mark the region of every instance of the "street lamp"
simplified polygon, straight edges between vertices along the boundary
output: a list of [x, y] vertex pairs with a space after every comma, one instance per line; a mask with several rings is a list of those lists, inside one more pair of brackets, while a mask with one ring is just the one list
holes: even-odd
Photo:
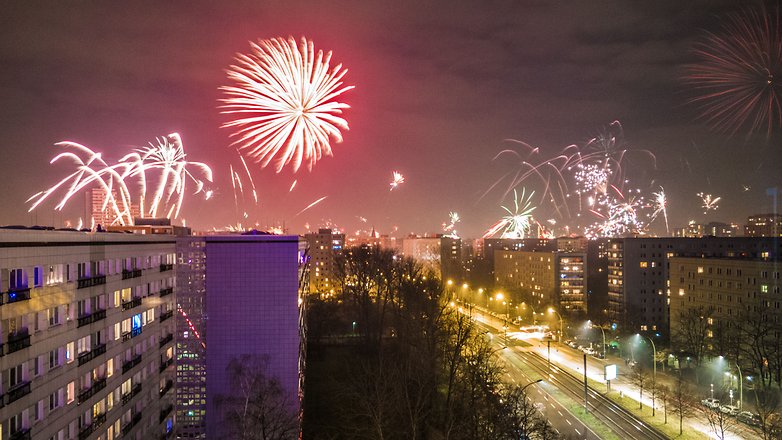
[[529, 305], [526, 304], [526, 302], [522, 302], [521, 305], [526, 308], [529, 307], [532, 311], [532, 316], [533, 326], [536, 323], [535, 318], [536, 313], [533, 306]]
[[560, 322], [560, 330], [559, 328], [560, 336], [560, 341], [561, 345], [563, 343], [564, 335], [564, 327], [563, 322], [564, 322], [562, 317], [553, 307], [549, 307], [548, 309], [548, 313], [550, 314], [552, 313], [556, 314], [559, 318]]
[[[635, 335], [644, 339], [644, 337], [650, 341], [653, 348], [653, 372], [652, 395], [652, 414], [654, 417], [655, 409], [655, 391], [654, 391], [656, 380], [656, 348], [654, 343], [652, 339], [646, 336], [643, 336], [639, 334]], [[712, 398], [713, 396], [713, 383], [712, 385]]]
[[738, 379], [739, 389], [739, 404], [738, 406], [740, 411], [742, 409], [743, 395], [743, 375], [740, 367], [737, 361], [736, 364], [738, 371], [739, 375]]
[[526, 385], [521, 388], [521, 394], [523, 394], [526, 389], [527, 388], [532, 385], [539, 383], [543, 381], [543, 379], [538, 379]]
[[590, 327], [595, 328], [595, 327], [600, 329], [602, 334], [603, 342], [603, 359], [606, 359], [606, 341], [605, 334], [604, 330], [602, 326], [593, 324], [590, 319], [587, 322]]

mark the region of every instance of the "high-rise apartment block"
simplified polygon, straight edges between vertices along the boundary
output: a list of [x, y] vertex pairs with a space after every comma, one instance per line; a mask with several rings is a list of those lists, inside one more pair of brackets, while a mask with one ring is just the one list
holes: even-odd
[[[112, 225], [117, 217], [117, 214], [112, 209], [111, 205], [106, 203], [106, 191], [102, 188], [97, 187], [85, 191], [85, 225], [90, 226], [94, 220], [94, 225], [101, 225], [104, 229], [108, 226]], [[141, 212], [138, 203], [132, 203], [130, 206], [130, 218], [136, 218], [141, 217]], [[116, 191], [112, 196], [117, 197]]]
[[424, 267], [433, 271], [444, 280], [460, 281], [463, 276], [461, 252], [461, 239], [456, 237], [441, 235], [419, 237], [414, 235], [404, 238], [402, 245], [402, 255], [412, 258], [421, 263]]
[[782, 214], [756, 214], [748, 217], [745, 227], [745, 236], [758, 237], [782, 237]]
[[290, 412], [299, 413], [304, 369], [303, 297], [307, 279], [306, 266], [306, 243], [296, 236], [250, 235], [204, 236], [206, 264], [205, 270], [206, 316], [205, 360], [206, 370], [206, 439], [220, 438], [227, 432], [219, 403], [222, 398], [233, 394], [231, 377], [227, 369], [232, 360], [247, 356], [263, 360], [267, 369], [264, 373], [267, 378], [275, 378], [281, 384]]
[[311, 233], [304, 235], [309, 247], [310, 269], [309, 274], [310, 278], [309, 285], [311, 292], [317, 292], [323, 294], [332, 293], [335, 286], [335, 280], [338, 275], [338, 270], [336, 260], [338, 252], [341, 252], [345, 245], [345, 235], [340, 233], [336, 233], [329, 229], [319, 229], [318, 233]]
[[0, 231], [0, 263], [2, 350], [0, 361], [2, 403], [0, 407], [1, 439], [67, 439], [168, 438], [174, 430], [174, 323], [173, 316], [176, 302], [174, 271], [175, 242], [173, 236], [40, 230], [4, 230]]

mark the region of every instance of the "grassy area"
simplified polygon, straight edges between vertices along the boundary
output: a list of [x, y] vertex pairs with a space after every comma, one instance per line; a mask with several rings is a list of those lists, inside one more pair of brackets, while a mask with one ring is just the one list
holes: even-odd
[[621, 438], [614, 434], [610, 428], [590, 413], [585, 413], [582, 402], [577, 402], [567, 396], [565, 396], [563, 392], [558, 389], [551, 390], [547, 390], [551, 395], [571, 413], [585, 424], [601, 439], [612, 440], [612, 439], [621, 440]]
[[[644, 405], [642, 411], [639, 407], [638, 401], [630, 397], [625, 396], [621, 397], [618, 391], [605, 392], [606, 384], [592, 379], [588, 379], [588, 383], [591, 388], [599, 392], [624, 408], [628, 410], [635, 416], [657, 429], [670, 438], [680, 440], [708, 440], [710, 437], [706, 434], [691, 429], [685, 420], [683, 433], [679, 435], [679, 428], [678, 419], [671, 409], [672, 407], [668, 409], [668, 422], [666, 425], [663, 407], [657, 409], [653, 418], [650, 406]], [[644, 396], [647, 396], [647, 390], [644, 390]]]

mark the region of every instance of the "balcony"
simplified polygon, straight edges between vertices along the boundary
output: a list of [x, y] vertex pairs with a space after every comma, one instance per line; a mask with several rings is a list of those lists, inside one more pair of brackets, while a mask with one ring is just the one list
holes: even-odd
[[136, 328], [138, 329], [134, 329], [130, 332], [122, 334], [122, 341], [124, 342], [129, 340], [141, 334], [142, 333], [142, 329], [140, 328]]
[[95, 381], [91, 387], [80, 392], [78, 396], [78, 403], [80, 404], [86, 401], [95, 394], [102, 390], [106, 385], [106, 378], [105, 378]]
[[159, 370], [161, 373], [166, 370], [169, 366], [173, 364], [173, 358], [168, 359], [168, 360], [161, 362], [161, 364], [159, 368]]
[[140, 298], [135, 298], [127, 302], [123, 302], [122, 305], [122, 310], [124, 311], [132, 309], [141, 305], [142, 303], [142, 298], [138, 297]]
[[160, 340], [159, 345], [160, 348], [162, 348], [167, 344], [173, 340], [173, 333], [172, 333], [170, 334], [169, 334]]
[[140, 393], [142, 389], [142, 385], [140, 383], [135, 385], [129, 393], [122, 395], [122, 404], [123, 406], [130, 402], [131, 399]]
[[94, 358], [94, 353], [91, 351], [87, 351], [78, 355], [78, 365], [81, 366], [88, 362]]
[[85, 440], [102, 425], [106, 422], [106, 413], [98, 415], [94, 418], [92, 423], [84, 428], [80, 431], [78, 436], [79, 440]]
[[30, 440], [31, 438], [31, 433], [29, 428], [26, 428], [9, 435], [9, 440]]
[[13, 334], [9, 334], [8, 341], [8, 352], [9, 354], [23, 349], [31, 346], [30, 336], [26, 329], [22, 332], [20, 332]]
[[159, 295], [160, 297], [164, 297], [173, 293], [173, 287], [169, 287], [160, 290]]
[[82, 316], [77, 319], [78, 323], [77, 327], [85, 326], [103, 319], [105, 319], [106, 315], [106, 310], [97, 310], [89, 315]]
[[96, 276], [81, 278], [77, 280], [77, 289], [87, 288], [89, 287], [106, 284], [106, 275], [96, 275]]
[[122, 435], [125, 436], [129, 433], [136, 424], [140, 421], [142, 417], [142, 413], [138, 411], [134, 416], [130, 422], [122, 427]]
[[173, 264], [160, 264], [160, 272], [163, 272], [173, 270]]
[[163, 397], [173, 386], [173, 382], [172, 380], [168, 380], [164, 386], [164, 387], [160, 389], [160, 397]]
[[12, 303], [16, 302], [30, 299], [30, 288], [25, 287], [23, 288], [14, 288], [10, 289], [7, 293], [8, 298], [7, 303]]
[[124, 374], [126, 373], [141, 362], [142, 356], [140, 353], [139, 355], [137, 355], [132, 359], [124, 363], [122, 367], [122, 373]]
[[10, 389], [7, 393], [7, 404], [10, 404], [15, 401], [23, 397], [31, 392], [31, 385], [29, 381], [18, 385]]
[[164, 322], [165, 321], [173, 316], [173, 310], [170, 310], [165, 312], [160, 315], [160, 322]]
[[122, 274], [122, 278], [123, 280], [140, 277], [142, 274], [142, 270], [140, 269], [135, 269], [129, 270], [123, 269]]
[[173, 405], [169, 405], [169, 406], [165, 408], [160, 411], [159, 420], [161, 424], [173, 410]]

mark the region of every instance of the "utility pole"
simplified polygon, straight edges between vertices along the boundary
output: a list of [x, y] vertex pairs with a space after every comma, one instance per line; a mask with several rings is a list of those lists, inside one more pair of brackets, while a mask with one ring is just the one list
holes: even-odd
[[588, 392], [587, 371], [587, 356], [585, 352], [583, 356], [584, 374], [584, 389], [585, 409], [585, 413], [588, 413]]

